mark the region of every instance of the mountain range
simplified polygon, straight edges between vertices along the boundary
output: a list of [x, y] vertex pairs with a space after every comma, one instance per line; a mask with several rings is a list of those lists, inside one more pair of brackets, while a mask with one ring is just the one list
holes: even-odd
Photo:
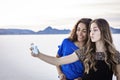
[[111, 27], [110, 28], [112, 33], [115, 34], [120, 34], [120, 29], [115, 28]]
[[24, 35], [33, 34], [35, 35], [40, 34], [69, 34], [70, 32], [70, 30], [68, 29], [58, 30], [60, 29], [55, 29], [50, 26], [49, 26], [43, 30], [39, 30], [38, 32], [35, 32], [31, 30], [27, 29], [0, 29], [0, 35], [19, 35], [22, 34], [20, 35], [26, 34]]
[[[36, 35], [43, 34], [69, 34], [71, 30], [69, 29], [65, 29], [61, 30], [53, 28], [50, 26], [49, 26], [43, 30], [39, 30], [38, 32], [35, 32], [31, 30], [27, 29], [0, 29], [0, 35], [24, 35], [22, 34], [27, 35], [32, 34]], [[120, 34], [120, 29], [115, 28], [111, 27], [110, 28], [112, 33], [115, 34]]]

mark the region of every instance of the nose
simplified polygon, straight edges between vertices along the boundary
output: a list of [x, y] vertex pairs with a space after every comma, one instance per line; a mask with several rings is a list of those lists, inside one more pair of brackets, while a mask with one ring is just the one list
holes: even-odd
[[82, 35], [82, 31], [79, 31], [79, 35]]
[[92, 32], [91, 30], [90, 35], [94, 35], [93, 30]]

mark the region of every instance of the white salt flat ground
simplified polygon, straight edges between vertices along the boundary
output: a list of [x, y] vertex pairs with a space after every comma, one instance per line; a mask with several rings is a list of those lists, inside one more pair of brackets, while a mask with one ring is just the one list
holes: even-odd
[[[0, 38], [0, 55], [1, 53], [0, 60], [0, 80], [60, 80], [56, 77], [58, 76], [57, 74], [56, 67], [52, 65], [46, 63], [42, 61], [31, 56], [30, 53], [29, 46], [30, 48], [30, 43], [35, 42], [38, 46], [41, 51], [49, 55], [55, 56], [57, 52], [58, 47], [57, 47], [62, 41], [65, 37], [68, 37], [68, 35], [5, 35], [7, 36], [1, 35]], [[120, 34], [116, 34], [114, 35], [113, 35], [115, 46], [116, 44], [117, 49], [120, 49]], [[115, 78], [112, 80], [116, 80]]]

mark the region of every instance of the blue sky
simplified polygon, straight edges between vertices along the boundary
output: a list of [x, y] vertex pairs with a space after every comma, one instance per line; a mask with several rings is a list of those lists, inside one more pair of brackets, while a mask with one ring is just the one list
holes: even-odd
[[51, 26], [55, 28], [62, 29], [72, 29], [75, 23], [81, 18], [85, 17], [89, 17], [93, 19], [98, 18], [104, 18], [108, 20], [111, 26], [116, 27], [120, 27], [120, 23], [119, 25], [120, 19], [120, 0], [0, 0], [0, 28], [18, 28], [27, 29], [31, 29], [36, 31], [41, 29], [41, 30], [47, 27], [47, 26]]

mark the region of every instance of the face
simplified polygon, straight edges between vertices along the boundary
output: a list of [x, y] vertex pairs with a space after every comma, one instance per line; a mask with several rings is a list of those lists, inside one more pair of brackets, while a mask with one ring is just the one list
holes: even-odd
[[100, 41], [101, 37], [101, 33], [99, 28], [98, 27], [96, 23], [92, 23], [90, 29], [90, 37], [92, 42], [95, 42]]
[[84, 42], [87, 36], [85, 35], [87, 35], [87, 31], [86, 26], [84, 23], [79, 23], [77, 29], [76, 33], [77, 35], [78, 41], [80, 42]]

